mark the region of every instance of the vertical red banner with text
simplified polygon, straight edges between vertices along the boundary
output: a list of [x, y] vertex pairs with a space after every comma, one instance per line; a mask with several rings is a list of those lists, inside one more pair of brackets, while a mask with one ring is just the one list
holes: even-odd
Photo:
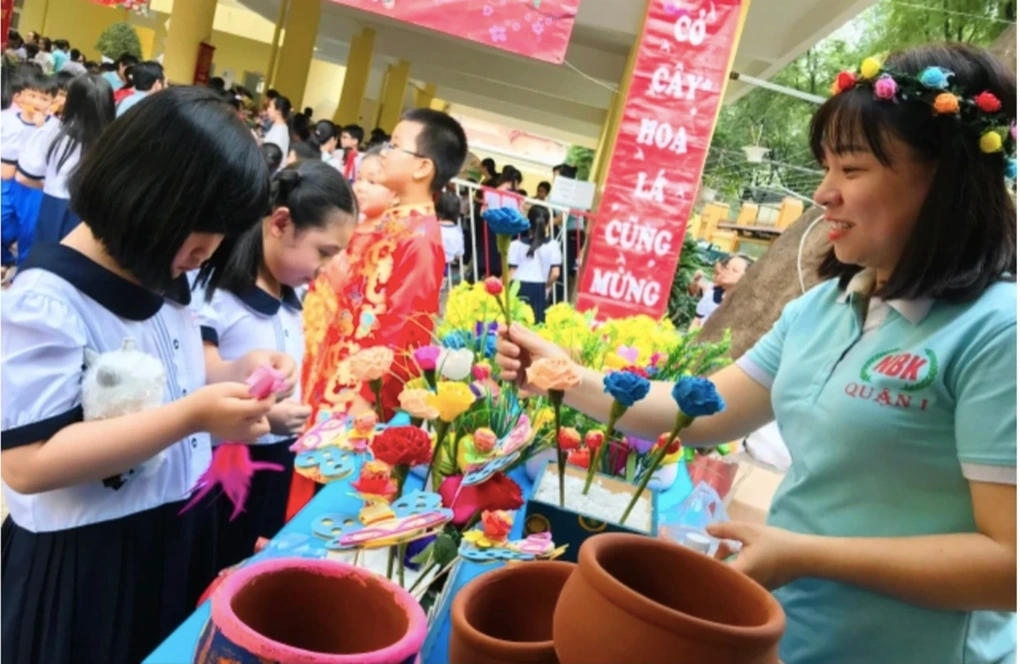
[[596, 222], [590, 236], [588, 255], [579, 285], [577, 308], [583, 311], [597, 306], [599, 319], [645, 314], [658, 318], [664, 314], [717, 115], [740, 22], [740, 0], [651, 0]]
[[0, 0], [0, 34], [2, 34], [2, 44], [0, 44], [0, 49], [6, 49], [7, 39], [11, 25], [13, 16], [14, 0]]

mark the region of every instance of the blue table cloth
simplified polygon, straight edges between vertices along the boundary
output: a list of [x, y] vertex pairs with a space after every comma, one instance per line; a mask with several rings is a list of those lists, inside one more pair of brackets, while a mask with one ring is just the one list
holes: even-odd
[[[354, 496], [349, 482], [358, 476], [357, 469], [350, 479], [329, 483], [310, 501], [252, 561], [288, 556], [309, 557], [325, 557], [325, 543], [312, 534], [312, 521], [323, 513], [334, 512], [357, 514], [363, 503]], [[206, 601], [145, 660], [143, 664], [187, 664], [191, 662], [201, 632], [210, 614], [210, 604]], [[450, 631], [449, 602], [437, 613], [422, 653], [422, 664], [447, 664]], [[659, 509], [660, 521], [679, 507], [692, 488], [686, 472], [680, 472], [676, 481], [671, 488], [659, 494]], [[464, 561], [457, 568], [448, 597], [452, 597], [475, 577], [499, 567], [502, 563], [480, 564]], [[534, 489], [523, 467], [511, 472], [510, 477], [520, 484], [526, 500]], [[523, 537], [524, 508], [518, 511], [511, 538]], [[407, 480], [404, 491], [422, 489], [422, 480], [412, 474]]]

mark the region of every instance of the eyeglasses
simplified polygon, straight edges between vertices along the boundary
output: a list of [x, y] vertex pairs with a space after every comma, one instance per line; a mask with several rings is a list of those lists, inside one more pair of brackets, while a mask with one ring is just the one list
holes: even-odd
[[398, 151], [423, 159], [430, 159], [426, 156], [414, 151], [405, 149], [398, 146], [389, 141], [382, 144], [382, 150], [386, 151], [390, 151], [394, 150]]

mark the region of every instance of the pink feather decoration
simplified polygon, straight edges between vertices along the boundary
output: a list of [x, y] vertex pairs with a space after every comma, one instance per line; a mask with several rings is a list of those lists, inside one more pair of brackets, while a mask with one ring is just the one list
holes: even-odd
[[[195, 494], [178, 514], [182, 514], [196, 505], [204, 497], [219, 485], [223, 487], [223, 492], [235, 507], [229, 520], [234, 520], [243, 510], [250, 488], [252, 475], [259, 470], [284, 471], [283, 465], [266, 462], [252, 462], [247, 444], [225, 441], [215, 449], [210, 465], [196, 483]], [[251, 395], [259, 400], [282, 390], [287, 385], [282, 376], [273, 367], [259, 367], [246, 381], [250, 388]]]

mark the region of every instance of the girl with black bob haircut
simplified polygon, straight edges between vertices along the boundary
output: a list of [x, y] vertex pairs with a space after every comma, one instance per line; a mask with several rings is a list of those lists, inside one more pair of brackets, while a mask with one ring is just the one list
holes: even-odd
[[[837, 76], [833, 97], [817, 110], [811, 126], [811, 145], [826, 173], [813, 198], [824, 210], [832, 248], [820, 270], [825, 281], [786, 305], [777, 323], [743, 357], [692, 388], [697, 399], [676, 398], [690, 411], [712, 403], [684, 432], [684, 447], [703, 448], [744, 437], [775, 419], [792, 463], [771, 501], [766, 525], [733, 521], [709, 525], [708, 534], [722, 541], [717, 557], [730, 557], [729, 539], [742, 543], [731, 565], [772, 591], [786, 617], [777, 658], [788, 664], [861, 662], [998, 664], [1016, 659], [1017, 351], [1016, 214], [1006, 181], [1015, 176], [1016, 86], [1014, 75], [988, 51], [961, 44], [932, 44], [864, 61]], [[668, 429], [680, 414], [671, 382], [653, 381], [648, 396], [629, 410], [618, 425], [630, 435], [651, 438]], [[516, 326], [501, 335], [496, 359], [504, 380], [516, 380], [536, 359], [569, 356], [535, 333]], [[598, 373], [581, 367], [582, 384], [566, 393], [563, 401], [593, 417], [607, 417], [612, 399], [601, 392]], [[611, 661], [627, 659], [624, 651], [604, 654]]]
[[[346, 248], [359, 218], [357, 207], [351, 188], [335, 168], [320, 161], [307, 160], [281, 170], [272, 179], [272, 212], [243, 236], [214, 289], [207, 290], [207, 303], [199, 313], [208, 370], [213, 371], [224, 361], [233, 361], [257, 349], [269, 348], [292, 357], [298, 368], [305, 351], [302, 304], [295, 290], [312, 282], [323, 268]], [[219, 569], [227, 568], [250, 556], [259, 537], [272, 538], [284, 524], [294, 459], [290, 448], [312, 411], [301, 402], [300, 387], [291, 397], [276, 404], [268, 414], [271, 431], [250, 446], [252, 460], [281, 464], [286, 471], [258, 473], [252, 478], [251, 491], [243, 513], [232, 520], [233, 505], [224, 495], [215, 496], [219, 518], [215, 545]]]
[[55, 124], [45, 137], [41, 136], [31, 142], [24, 156], [19, 159], [22, 173], [31, 178], [37, 178], [43, 188], [43, 196], [34, 230], [33, 243], [46, 242], [58, 242], [82, 221], [70, 208], [69, 180], [83, 157], [96, 144], [106, 128], [116, 118], [112, 87], [102, 76], [85, 74], [74, 78], [69, 85], [61, 122]]
[[[71, 181], [72, 207], [84, 220], [58, 244], [37, 244], [4, 297], [0, 309], [3, 333], [0, 473], [10, 517], [3, 523], [0, 562], [5, 582], [0, 589], [5, 610], [0, 643], [4, 663], [76, 664], [83, 661], [130, 664], [141, 661], [193, 611], [197, 599], [216, 575], [215, 552], [201, 537], [215, 517], [209, 510], [180, 511], [211, 460], [210, 437], [250, 442], [270, 432], [267, 417], [277, 398], [253, 399], [244, 381], [260, 366], [275, 366], [293, 386], [296, 365], [285, 354], [263, 349], [208, 369], [185, 274], [208, 261], [205, 277], [215, 282], [237, 236], [257, 224], [269, 208], [270, 180], [258, 147], [244, 124], [212, 91], [181, 86], [144, 101], [110, 127], [89, 150]], [[114, 389], [131, 393], [149, 390], [159, 403], [126, 404], [110, 413]], [[84, 363], [105, 368], [94, 377]]]

